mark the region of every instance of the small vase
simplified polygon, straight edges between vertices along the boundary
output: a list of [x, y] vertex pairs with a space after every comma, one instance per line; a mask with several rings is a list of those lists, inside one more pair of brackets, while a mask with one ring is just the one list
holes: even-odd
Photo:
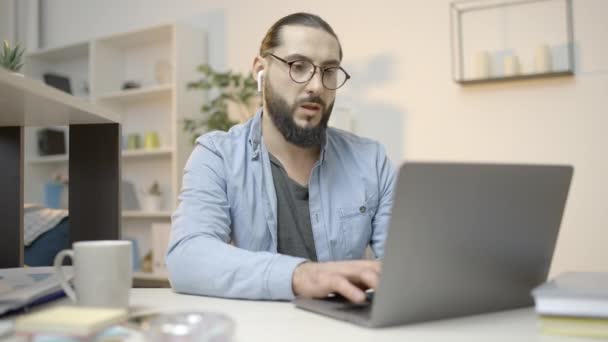
[[473, 66], [474, 64], [474, 79], [485, 79], [490, 77], [490, 56], [488, 52], [484, 51], [479, 51], [475, 56]]
[[166, 60], [161, 60], [155, 63], [155, 77], [156, 81], [160, 84], [167, 84], [171, 82], [171, 80], [172, 74], [171, 76], [172, 69], [171, 64]]
[[520, 65], [518, 57], [514, 55], [509, 55], [511, 56], [506, 56], [504, 59], [504, 77], [511, 77], [519, 75], [521, 71], [521, 65]]
[[552, 71], [552, 59], [551, 50], [548, 45], [541, 45], [537, 47], [534, 60], [535, 64], [535, 73], [547, 73]]
[[161, 196], [153, 195], [145, 195], [143, 198], [143, 210], [147, 212], [157, 212], [161, 210]]

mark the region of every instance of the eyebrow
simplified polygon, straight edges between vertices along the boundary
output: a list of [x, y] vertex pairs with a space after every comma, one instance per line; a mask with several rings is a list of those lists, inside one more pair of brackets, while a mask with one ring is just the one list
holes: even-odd
[[[299, 54], [295, 53], [297, 54], [291, 54], [285, 57], [285, 60], [290, 61], [302, 60], [306, 60], [312, 62], [313, 62], [309, 57]], [[330, 61], [325, 61], [320, 64], [321, 66], [332, 65], [340, 65], [340, 61], [336, 60], [328, 60]]]

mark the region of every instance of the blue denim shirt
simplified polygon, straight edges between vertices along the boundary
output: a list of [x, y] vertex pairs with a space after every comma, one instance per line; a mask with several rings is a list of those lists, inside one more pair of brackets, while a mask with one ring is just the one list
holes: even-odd
[[[225, 297], [255, 299], [289, 300], [293, 298], [292, 283], [293, 270], [306, 259], [277, 254], [277, 207], [275, 191], [268, 152], [262, 140], [262, 114], [261, 109], [252, 119], [225, 132], [211, 132], [198, 138], [194, 149], [185, 167], [179, 205], [172, 217], [172, 229], [167, 260], [171, 284], [176, 292]], [[390, 218], [396, 173], [380, 143], [329, 127], [319, 159], [312, 169], [309, 181], [309, 207], [316, 250], [319, 262], [358, 259], [362, 259], [369, 244], [377, 258], [382, 258]]]

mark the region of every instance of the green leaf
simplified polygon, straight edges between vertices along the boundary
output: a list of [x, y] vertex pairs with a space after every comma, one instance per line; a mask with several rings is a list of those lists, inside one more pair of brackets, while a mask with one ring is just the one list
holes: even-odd
[[4, 40], [2, 48], [2, 52], [0, 56], [0, 65], [7, 69], [14, 71], [18, 71], [23, 65], [22, 58], [23, 60], [24, 48], [20, 44], [16, 44], [14, 48], [11, 48], [7, 40]]
[[192, 90], [201, 91], [205, 94], [211, 94], [213, 98], [208, 98], [209, 95], [204, 96], [206, 102], [202, 104], [199, 109], [202, 114], [203, 118], [194, 120], [184, 121], [184, 130], [190, 134], [193, 142], [202, 133], [214, 130], [227, 130], [238, 122], [231, 121], [228, 111], [228, 103], [234, 103], [241, 108], [250, 108], [252, 99], [257, 98], [257, 82], [247, 73], [242, 73], [230, 71], [220, 72], [215, 70], [205, 63], [197, 67], [197, 71], [203, 75], [203, 78], [198, 80], [187, 83], [188, 89]]
[[8, 41], [6, 40], [4, 40], [3, 49], [3, 58], [5, 58], [9, 55], [10, 51], [10, 47]]
[[198, 67], [198, 71], [204, 74], [209, 75], [211, 72], [211, 70], [209, 66], [205, 64], [206, 65], [201, 65]]
[[11, 61], [15, 61], [17, 54], [19, 46], [17, 45], [11, 52], [9, 56], [9, 60]]

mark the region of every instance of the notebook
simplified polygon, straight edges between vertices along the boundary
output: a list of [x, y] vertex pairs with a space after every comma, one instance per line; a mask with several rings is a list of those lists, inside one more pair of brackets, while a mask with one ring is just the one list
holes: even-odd
[[[21, 310], [65, 296], [52, 267], [29, 267], [27, 268], [9, 268], [0, 270], [0, 315], [16, 313], [16, 311]], [[70, 280], [72, 277], [73, 271], [71, 266], [65, 266], [64, 271]]]
[[592, 272], [566, 272], [543, 284], [532, 291], [535, 301], [536, 312], [541, 315], [608, 318], [608, 273]]
[[57, 306], [51, 308], [26, 315], [17, 318], [15, 324], [15, 332], [29, 334], [34, 333], [45, 333], [82, 336], [89, 336], [108, 327], [127, 320], [128, 314], [126, 309], [99, 308], [67, 306]]

